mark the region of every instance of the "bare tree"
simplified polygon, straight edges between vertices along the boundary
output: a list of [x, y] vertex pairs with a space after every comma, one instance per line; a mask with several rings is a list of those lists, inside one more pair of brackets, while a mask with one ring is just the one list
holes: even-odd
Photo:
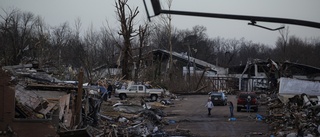
[[84, 46], [83, 44], [84, 51], [87, 53], [81, 58], [82, 64], [83, 62], [82, 67], [84, 68], [87, 75], [87, 77], [89, 80], [89, 81], [93, 79], [94, 78], [92, 74], [93, 70], [93, 68], [100, 66], [102, 64], [99, 64], [99, 58], [101, 58], [100, 54], [98, 54], [101, 47], [100, 36], [97, 32], [93, 30], [93, 26], [91, 24], [91, 27], [86, 31], [86, 35], [84, 37]]
[[131, 9], [131, 7], [127, 4], [128, 0], [117, 0], [117, 2], [115, 2], [116, 6], [116, 8], [117, 18], [121, 25], [120, 31], [118, 32], [123, 38], [123, 45], [121, 44], [117, 44], [117, 46], [121, 49], [121, 53], [123, 56], [121, 60], [122, 72], [123, 77], [124, 75], [124, 79], [129, 79], [131, 78], [130, 71], [129, 67], [132, 62], [132, 50], [131, 41], [133, 38], [133, 37], [137, 35], [137, 31], [138, 30], [134, 29], [134, 20], [138, 14], [139, 13], [138, 8]]
[[[173, 73], [172, 66], [173, 65], [172, 54], [173, 49], [172, 46], [173, 46], [172, 43], [172, 23], [171, 25], [172, 21], [172, 17], [171, 14], [162, 14], [164, 15], [160, 15], [160, 19], [162, 23], [166, 29], [166, 31], [165, 31], [168, 37], [168, 44], [170, 53], [169, 62], [168, 68], [167, 68], [169, 72], [168, 78], [171, 79], [172, 73]], [[174, 0], [167, 0], [165, 1], [169, 11], [170, 9], [171, 11], [172, 1]]]
[[101, 47], [102, 45], [100, 52], [99, 50], [101, 64], [105, 65], [107, 68], [107, 77], [111, 77], [111, 67], [115, 67], [116, 65], [116, 59], [117, 51], [117, 47], [114, 46], [114, 42], [115, 43], [113, 38], [110, 34], [109, 30], [106, 28], [101, 28]]
[[63, 48], [68, 44], [71, 34], [71, 29], [68, 24], [69, 23], [65, 22], [58, 27], [54, 27], [52, 32], [51, 41], [52, 47], [55, 49], [54, 52], [55, 55], [58, 55], [57, 61], [58, 67], [57, 67], [60, 71], [63, 60], [62, 61], [62, 56]]
[[270, 54], [272, 50], [272, 49], [265, 45], [261, 44], [254, 43], [250, 41], [241, 41], [240, 47], [237, 55], [234, 56], [234, 61], [232, 65], [237, 65], [241, 64], [244, 65], [248, 60], [249, 59], [266, 59], [270, 58]]
[[139, 28], [139, 32], [138, 34], [139, 38], [138, 59], [134, 62], [136, 62], [135, 67], [134, 80], [137, 81], [140, 70], [140, 65], [143, 60], [142, 58], [143, 48], [144, 47], [147, 45], [147, 41], [146, 39], [148, 38], [150, 31], [148, 29], [148, 24], [142, 25], [144, 26], [140, 25]]
[[5, 62], [7, 62], [7, 65], [18, 64], [21, 62], [26, 50], [30, 42], [32, 38], [32, 32], [34, 25], [34, 18], [35, 20], [34, 14], [33, 14], [29, 12], [23, 12], [23, 13], [18, 10], [15, 9], [9, 12], [3, 10], [5, 14], [0, 16], [2, 21], [1, 26], [1, 33], [4, 39], [2, 39], [2, 40], [6, 47], [3, 49], [6, 49], [4, 54], [3, 52], [3, 54], [5, 58]]
[[279, 30], [280, 36], [277, 41], [276, 44], [276, 45], [282, 52], [282, 60], [286, 60], [287, 58], [286, 52], [287, 48], [286, 50], [287, 46], [289, 37], [289, 27], [285, 27], [285, 29], [281, 29]]
[[34, 32], [34, 36], [33, 40], [34, 44], [33, 46], [33, 50], [36, 54], [35, 59], [38, 60], [40, 68], [43, 64], [52, 63], [50, 64], [55, 64], [58, 60], [57, 56], [56, 56], [58, 52], [58, 48], [53, 48], [50, 42], [50, 31], [48, 27], [46, 25], [44, 21], [44, 19], [39, 16], [37, 16], [35, 20]]
[[20, 12], [16, 9], [10, 10], [12, 11], [7, 11], [3, 9], [2, 9], [4, 14], [0, 14], [1, 19], [0, 26], [1, 41], [0, 48], [2, 49], [1, 52], [1, 64], [6, 65], [10, 65], [15, 63], [13, 63], [12, 50], [12, 46], [11, 46], [14, 40], [14, 38], [9, 38], [13, 36], [12, 31], [10, 29], [12, 25], [12, 21], [14, 20], [14, 16]]
[[74, 23], [74, 29], [71, 29], [68, 24], [69, 23], [64, 23], [58, 27], [55, 28], [55, 31], [53, 31], [53, 40], [58, 42], [54, 42], [57, 43], [62, 44], [60, 49], [59, 50], [58, 58], [60, 62], [60, 65], [63, 65], [70, 68], [73, 71], [66, 70], [64, 75], [65, 75], [64, 79], [72, 80], [77, 78], [75, 74], [76, 74], [75, 70], [72, 69], [75, 68], [80, 68], [84, 66], [83, 63], [85, 59], [83, 58], [87, 57], [88, 52], [86, 51], [85, 50], [85, 46], [83, 41], [80, 37], [81, 21], [78, 17]]

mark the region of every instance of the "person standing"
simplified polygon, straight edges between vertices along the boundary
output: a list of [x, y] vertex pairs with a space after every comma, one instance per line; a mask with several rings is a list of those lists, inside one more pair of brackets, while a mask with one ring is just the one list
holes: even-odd
[[100, 81], [98, 84], [99, 86], [99, 90], [101, 95], [101, 99], [105, 101], [107, 101], [107, 94], [108, 94], [107, 90]]
[[111, 94], [113, 90], [113, 88], [111, 84], [112, 83], [109, 83], [107, 89], [108, 93], [108, 97], [111, 98]]
[[206, 108], [207, 106], [208, 112], [209, 117], [211, 115], [211, 111], [214, 106], [211, 100], [209, 98], [205, 106]]
[[250, 94], [247, 98], [246, 102], [247, 101], [246, 107], [248, 113], [249, 111], [250, 113], [251, 107], [251, 98]]
[[230, 101], [228, 102], [230, 111], [230, 116], [231, 118], [234, 117], [233, 113], [234, 107], [232, 102]]

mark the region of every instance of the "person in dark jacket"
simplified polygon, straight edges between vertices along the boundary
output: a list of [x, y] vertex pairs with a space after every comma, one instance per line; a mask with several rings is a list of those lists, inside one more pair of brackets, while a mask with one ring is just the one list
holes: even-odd
[[108, 97], [111, 98], [111, 94], [113, 90], [113, 88], [111, 84], [112, 83], [109, 83], [107, 89], [108, 93]]
[[230, 111], [230, 116], [231, 118], [234, 117], [233, 113], [234, 107], [232, 102], [230, 100], [228, 103]]
[[246, 100], [246, 108], [247, 112], [250, 112], [251, 110], [251, 96], [248, 96]]
[[101, 93], [101, 99], [105, 101], [107, 101], [107, 95], [108, 93], [105, 87], [101, 85], [99, 85], [100, 95]]

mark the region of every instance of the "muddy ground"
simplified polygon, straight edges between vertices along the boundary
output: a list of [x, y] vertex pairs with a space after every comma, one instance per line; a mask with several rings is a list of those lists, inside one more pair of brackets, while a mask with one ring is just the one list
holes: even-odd
[[256, 119], [256, 114], [265, 115], [266, 113], [266, 106], [259, 106], [259, 111], [249, 113], [244, 110], [240, 112], [236, 112], [236, 96], [232, 95], [228, 95], [228, 101], [232, 101], [235, 106], [234, 114], [236, 119], [235, 121], [229, 121], [229, 116], [230, 114], [228, 106], [215, 106], [212, 111], [212, 115], [210, 116], [207, 115], [207, 110], [204, 106], [208, 98], [208, 95], [185, 95], [180, 97], [182, 100], [177, 100], [171, 101], [175, 104], [170, 107], [164, 109], [168, 116], [163, 119], [169, 122], [169, 125], [164, 127], [166, 131], [179, 130], [188, 131], [196, 136], [203, 137], [239, 137], [270, 136], [268, 130], [268, 125], [262, 121]]

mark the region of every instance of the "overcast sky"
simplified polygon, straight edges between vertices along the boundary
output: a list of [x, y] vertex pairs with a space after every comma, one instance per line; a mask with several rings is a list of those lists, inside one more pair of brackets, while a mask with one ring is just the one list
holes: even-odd
[[[173, 0], [172, 6], [171, 10], [190, 11], [212, 13], [259, 16], [275, 17], [295, 19], [311, 21], [316, 22], [320, 22], [320, 0]], [[15, 8], [25, 11], [31, 12], [44, 18], [46, 23], [52, 26], [57, 26], [67, 21], [72, 26], [76, 18], [80, 18], [82, 22], [82, 30], [88, 29], [91, 25], [97, 30], [105, 24], [107, 19], [111, 26], [117, 27], [115, 16], [115, 0], [0, 0], [0, 8], [7, 10]], [[173, 18], [173, 26], [179, 29], [190, 29], [196, 25], [201, 25], [206, 27], [208, 36], [212, 38], [219, 37], [230, 39], [237, 39], [244, 38], [247, 40], [259, 43], [267, 44], [273, 46], [280, 35], [278, 31], [272, 31], [248, 25], [248, 21], [244, 21], [225, 19], [210, 18], [175, 15]], [[316, 38], [320, 38], [320, 29], [308, 27], [286, 24], [289, 29], [289, 35], [294, 35], [303, 39]], [[143, 4], [143, 0], [129, 0], [129, 6], [138, 7], [140, 12], [137, 22], [142, 24], [147, 18]], [[258, 22], [257, 24], [272, 28], [278, 28], [284, 24], [274, 23]], [[150, 5], [150, 0], [146, 0], [149, 7], [150, 14], [153, 15], [152, 8]], [[2, 9], [0, 13], [3, 14]]]

